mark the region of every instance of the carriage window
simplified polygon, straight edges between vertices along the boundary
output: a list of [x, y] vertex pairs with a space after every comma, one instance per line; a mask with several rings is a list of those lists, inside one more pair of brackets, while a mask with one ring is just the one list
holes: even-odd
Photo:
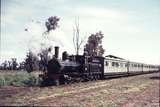
[[115, 62], [112, 62], [112, 66], [115, 66]]
[[119, 67], [120, 66], [118, 62], [112, 62], [112, 66]]
[[105, 65], [108, 66], [110, 64], [106, 61]]
[[117, 61], [116, 63], [116, 67], [119, 67], [119, 63]]
[[125, 66], [126, 67], [129, 65], [126, 63]]
[[137, 67], [137, 64], [135, 64], [134, 67]]
[[120, 66], [123, 67], [123, 63], [120, 63]]

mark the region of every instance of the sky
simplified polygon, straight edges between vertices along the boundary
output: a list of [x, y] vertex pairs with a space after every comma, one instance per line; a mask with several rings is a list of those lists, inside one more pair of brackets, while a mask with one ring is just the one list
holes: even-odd
[[[35, 53], [40, 50], [40, 46], [39, 46], [42, 42], [54, 45], [60, 46], [61, 52], [65, 50], [71, 54], [75, 53], [72, 38], [73, 40], [73, 27], [76, 19], [79, 19], [80, 30], [80, 34], [81, 38], [86, 38], [92, 34], [101, 31], [104, 35], [103, 42], [103, 46], [105, 50], [105, 56], [110, 54], [124, 58], [131, 61], [146, 63], [151, 64], [160, 64], [160, 4], [160, 0], [1, 0], [1, 28], [0, 51], [0, 62], [15, 57], [20, 61], [24, 60], [26, 54], [31, 48]], [[58, 28], [48, 34], [49, 41], [43, 39], [42, 34], [45, 30], [45, 21], [51, 16], [58, 16], [60, 19]], [[28, 31], [23, 30], [28, 28]], [[82, 54], [83, 45], [81, 52]]]

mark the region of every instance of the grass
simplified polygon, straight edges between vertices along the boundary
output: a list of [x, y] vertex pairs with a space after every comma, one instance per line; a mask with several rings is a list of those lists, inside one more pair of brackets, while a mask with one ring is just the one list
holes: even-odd
[[33, 73], [28, 73], [24, 71], [0, 71], [0, 87], [5, 86], [34, 86], [39, 85], [40, 80], [39, 79], [37, 74]]
[[[16, 90], [15, 92], [17, 91], [17, 93], [10, 93], [13, 89], [4, 91], [4, 89], [9, 87], [5, 87], [2, 89], [4, 96], [0, 96], [1, 97], [0, 104], [2, 102], [7, 105], [18, 106], [23, 106], [27, 105], [32, 106], [42, 106], [46, 105], [63, 106], [87, 106], [110, 107], [114, 107], [125, 104], [128, 101], [132, 101], [133, 98], [142, 94], [145, 90], [149, 88], [153, 85], [155, 86], [158, 83], [149, 78], [157, 74], [145, 74], [147, 75], [142, 75], [125, 78], [119, 78], [110, 80], [96, 81], [81, 83], [76, 83], [74, 84], [54, 87], [27, 87], [23, 88], [19, 87], [15, 87], [14, 86], [13, 91]], [[96, 88], [92, 89], [92, 88], [88, 89], [88, 87], [95, 87], [93, 86], [98, 86], [98, 88]], [[11, 75], [16, 75], [13, 73], [8, 73]], [[35, 76], [35, 73], [29, 74]], [[24, 72], [19, 73], [18, 71], [18, 75]], [[85, 87], [88, 90], [84, 90]], [[27, 76], [28, 74], [23, 73]], [[5, 75], [7, 74], [6, 72]]]

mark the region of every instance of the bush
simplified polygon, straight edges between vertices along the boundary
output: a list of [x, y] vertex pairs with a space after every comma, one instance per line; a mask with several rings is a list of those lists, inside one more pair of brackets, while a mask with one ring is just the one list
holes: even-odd
[[0, 86], [34, 86], [39, 85], [39, 77], [33, 73], [30, 74], [26, 72], [15, 72], [17, 73], [13, 72], [9, 72], [11, 73], [5, 73], [1, 74], [0, 72]]

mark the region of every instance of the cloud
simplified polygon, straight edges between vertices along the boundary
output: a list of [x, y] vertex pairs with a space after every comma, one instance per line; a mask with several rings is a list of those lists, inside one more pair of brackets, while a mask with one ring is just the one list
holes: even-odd
[[78, 14], [77, 15], [83, 16], [87, 16], [95, 18], [108, 19], [108, 18], [115, 19], [123, 18], [124, 14], [123, 16], [122, 13], [117, 12], [119, 11], [115, 11], [111, 9], [106, 8], [92, 7], [81, 7], [79, 8], [78, 8], [74, 11]]

